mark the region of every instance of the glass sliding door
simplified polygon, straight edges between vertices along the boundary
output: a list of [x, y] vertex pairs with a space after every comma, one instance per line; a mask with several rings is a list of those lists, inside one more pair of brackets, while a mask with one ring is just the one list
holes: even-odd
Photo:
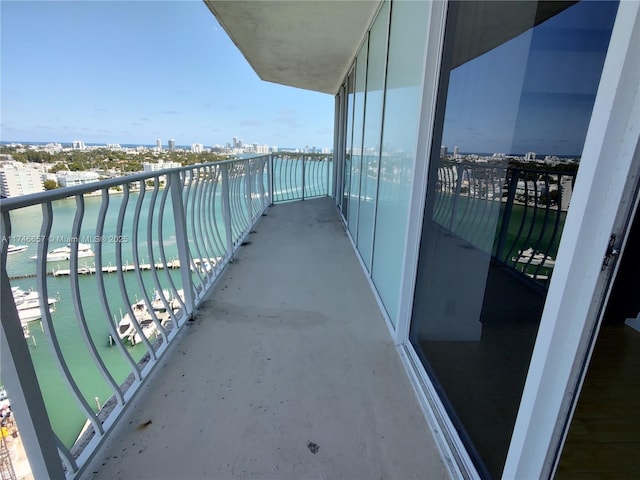
[[364, 263], [369, 271], [371, 270], [375, 214], [377, 198], [380, 150], [384, 96], [385, 73], [386, 69], [389, 2], [385, 2], [378, 14], [370, 31], [369, 38], [369, 48], [366, 89], [366, 101], [363, 140], [361, 181], [359, 218], [358, 223], [357, 245]]
[[617, 8], [617, 2], [463, 2], [449, 4], [438, 105], [429, 168], [428, 183], [410, 334], [410, 339], [480, 475], [485, 478], [501, 477], [541, 316], [574, 183]]
[[351, 179], [352, 157], [353, 127], [354, 103], [354, 68], [347, 77], [345, 92], [346, 96], [346, 108], [345, 117], [346, 122], [345, 143], [345, 155], [343, 171], [343, 195], [341, 207], [343, 217], [348, 221], [350, 199]]
[[375, 245], [373, 257], [372, 278], [390, 319], [395, 327], [397, 322], [404, 247], [406, 243], [406, 235], [417, 142], [423, 79], [426, 31], [428, 23], [428, 2], [393, 2], [392, 6], [388, 53], [382, 147], [379, 172], [379, 187], [377, 199]]
[[348, 216], [348, 227], [353, 239], [357, 244], [357, 237], [358, 219], [360, 203], [359, 201], [360, 195], [362, 163], [362, 147], [366, 96], [368, 42], [365, 41], [357, 57], [356, 62], [354, 85], [353, 128], [352, 137], [351, 160], [350, 186], [349, 193], [350, 198]]

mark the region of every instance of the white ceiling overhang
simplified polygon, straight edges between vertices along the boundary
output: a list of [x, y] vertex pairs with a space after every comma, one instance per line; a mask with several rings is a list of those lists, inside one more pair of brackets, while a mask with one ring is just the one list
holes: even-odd
[[[337, 93], [380, 6], [381, 0], [203, 0], [261, 79], [298, 88], [331, 94]], [[573, 5], [576, 1], [544, 1], [528, 0], [512, 1], [490, 1], [464, 2], [464, 9], [453, 9], [452, 14], [457, 16], [457, 28], [464, 32], [470, 32], [469, 36], [459, 36], [453, 57], [453, 67], [460, 65], [494, 48], [554, 16]], [[478, 23], [491, 26], [478, 31], [472, 27]]]
[[380, 4], [380, 0], [306, 0], [274, 1], [268, 0], [234, 1], [203, 0], [259, 77], [263, 80], [308, 90], [332, 94], [337, 93]]

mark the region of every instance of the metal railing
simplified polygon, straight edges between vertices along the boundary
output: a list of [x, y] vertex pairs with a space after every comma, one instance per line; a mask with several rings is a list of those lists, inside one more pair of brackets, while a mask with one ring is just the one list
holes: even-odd
[[[78, 477], [175, 338], [184, 327], [225, 266], [278, 193], [279, 200], [290, 199], [291, 192], [302, 192], [302, 197], [328, 194], [328, 160], [302, 160], [302, 185], [296, 182], [297, 171], [277, 158], [265, 156], [145, 173], [0, 201], [2, 325], [2, 380], [9, 394], [35, 478]], [[30, 294], [39, 300], [27, 312], [23, 298]], [[327, 180], [324, 186], [316, 176], [320, 174]], [[287, 187], [280, 187], [286, 177]]]
[[330, 154], [283, 154], [273, 154], [274, 202], [289, 201], [331, 195], [330, 179], [332, 174], [332, 158]]
[[554, 266], [559, 242], [575, 179], [575, 172], [464, 162], [441, 161], [436, 182], [436, 199], [433, 206], [433, 220], [474, 247], [491, 255], [493, 262], [519, 271], [540, 284], [547, 285]]

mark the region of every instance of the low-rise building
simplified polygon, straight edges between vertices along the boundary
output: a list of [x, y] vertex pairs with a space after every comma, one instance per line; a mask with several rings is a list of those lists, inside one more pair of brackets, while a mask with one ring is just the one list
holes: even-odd
[[65, 171], [58, 173], [57, 178], [58, 183], [63, 187], [68, 187], [85, 184], [93, 182], [97, 182], [100, 178], [99, 174], [95, 172], [88, 171], [70, 172]]

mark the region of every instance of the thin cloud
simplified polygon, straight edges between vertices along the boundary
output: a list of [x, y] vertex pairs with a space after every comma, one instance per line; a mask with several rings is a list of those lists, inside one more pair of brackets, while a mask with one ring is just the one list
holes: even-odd
[[259, 127], [266, 125], [263, 121], [252, 119], [248, 120], [244, 120], [240, 122], [241, 127], [242, 126], [246, 126]]

